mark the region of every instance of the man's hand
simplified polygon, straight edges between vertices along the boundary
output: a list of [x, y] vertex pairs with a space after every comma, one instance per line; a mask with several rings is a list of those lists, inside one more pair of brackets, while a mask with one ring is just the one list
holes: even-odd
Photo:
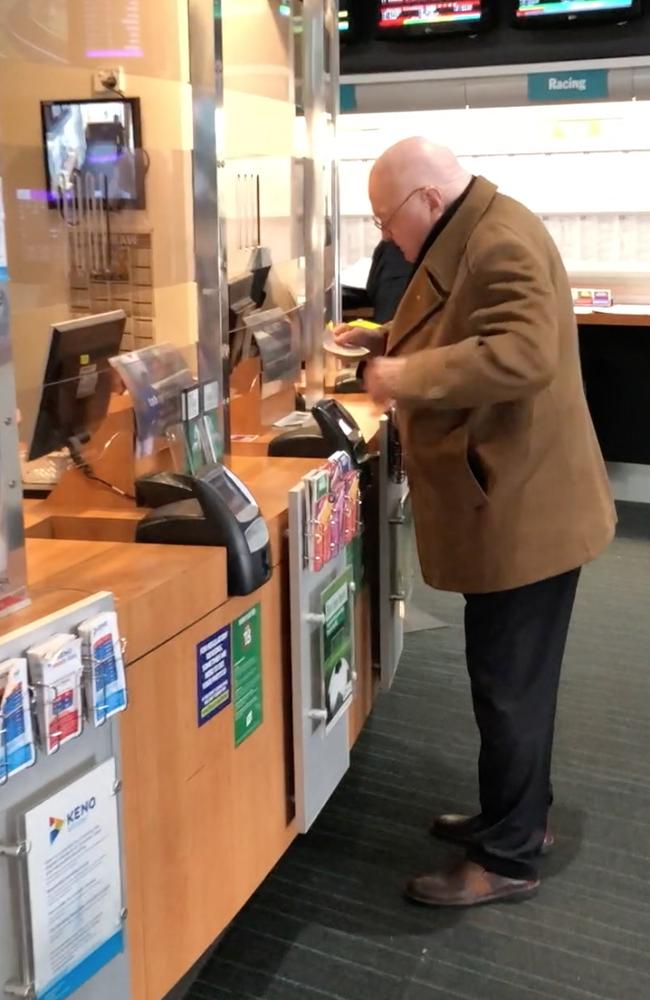
[[368, 350], [371, 355], [376, 356], [383, 354], [385, 342], [385, 328], [371, 329], [356, 327], [346, 324], [339, 324], [332, 332], [333, 339], [337, 345], [345, 347], [362, 347]]
[[373, 401], [379, 405], [386, 406], [395, 400], [403, 370], [407, 360], [403, 358], [376, 358], [368, 365], [365, 375], [365, 386]]

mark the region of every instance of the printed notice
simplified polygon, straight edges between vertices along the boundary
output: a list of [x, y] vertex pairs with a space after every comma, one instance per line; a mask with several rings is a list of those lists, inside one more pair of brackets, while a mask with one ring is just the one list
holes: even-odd
[[233, 668], [235, 696], [235, 745], [238, 746], [246, 739], [263, 723], [262, 667], [261, 624], [261, 607], [258, 603], [232, 624]]
[[202, 642], [197, 647], [197, 698], [198, 726], [201, 727], [231, 703], [231, 646], [230, 627], [226, 626]]
[[118, 813], [115, 791], [116, 772], [115, 762], [112, 758], [25, 814], [26, 838], [30, 848], [27, 860], [36, 1000], [65, 1000], [124, 950]]
[[323, 619], [321, 638], [321, 648], [323, 677], [328, 727], [332, 726], [344, 715], [352, 701], [353, 693], [353, 625], [354, 603], [352, 597], [352, 568], [350, 566], [324, 590], [321, 596]]

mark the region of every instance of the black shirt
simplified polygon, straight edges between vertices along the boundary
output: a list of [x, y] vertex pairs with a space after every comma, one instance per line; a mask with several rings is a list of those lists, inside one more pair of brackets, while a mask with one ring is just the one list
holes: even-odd
[[448, 207], [439, 220], [435, 223], [426, 239], [414, 264], [411, 274], [411, 280], [425, 259], [428, 253], [438, 238], [454, 216], [468, 195], [475, 182], [476, 178], [472, 177], [471, 181], [459, 197]]
[[379, 324], [387, 323], [392, 319], [411, 277], [411, 266], [405, 259], [400, 249], [392, 241], [382, 241], [375, 249], [366, 287], [368, 298], [373, 308], [373, 320]]

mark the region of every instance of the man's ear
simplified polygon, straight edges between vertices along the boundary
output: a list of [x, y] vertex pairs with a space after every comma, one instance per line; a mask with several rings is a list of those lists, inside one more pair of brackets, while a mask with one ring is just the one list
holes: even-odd
[[430, 186], [425, 188], [423, 194], [432, 212], [442, 212], [444, 207], [442, 192], [436, 186]]

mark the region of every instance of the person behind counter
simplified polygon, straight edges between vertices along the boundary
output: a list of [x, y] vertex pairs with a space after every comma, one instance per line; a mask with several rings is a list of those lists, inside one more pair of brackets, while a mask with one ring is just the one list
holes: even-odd
[[343, 308], [348, 314], [358, 308], [372, 308], [372, 318], [375, 323], [384, 324], [392, 320], [410, 279], [413, 267], [405, 258], [399, 247], [391, 239], [382, 239], [374, 250], [365, 290], [343, 288]]
[[382, 404], [395, 401], [410, 486], [419, 557], [425, 582], [434, 587], [464, 594], [467, 666], [481, 742], [479, 764], [480, 811], [476, 816], [442, 815], [435, 820], [431, 833], [468, 849], [459, 867], [410, 880], [406, 890], [410, 900], [434, 906], [466, 906], [534, 895], [539, 885], [538, 856], [553, 845], [547, 822], [551, 793], [550, 770], [559, 676], [581, 566], [597, 556], [614, 537], [615, 513], [607, 477], [583, 391], [571, 290], [559, 253], [542, 222], [521, 204], [501, 194], [486, 178], [468, 175], [451, 152], [416, 137], [393, 146], [376, 163], [370, 177], [370, 197], [379, 227], [416, 267], [395, 322], [379, 332], [340, 327], [334, 333], [340, 344], [364, 344], [374, 355], [365, 378], [371, 397]]

